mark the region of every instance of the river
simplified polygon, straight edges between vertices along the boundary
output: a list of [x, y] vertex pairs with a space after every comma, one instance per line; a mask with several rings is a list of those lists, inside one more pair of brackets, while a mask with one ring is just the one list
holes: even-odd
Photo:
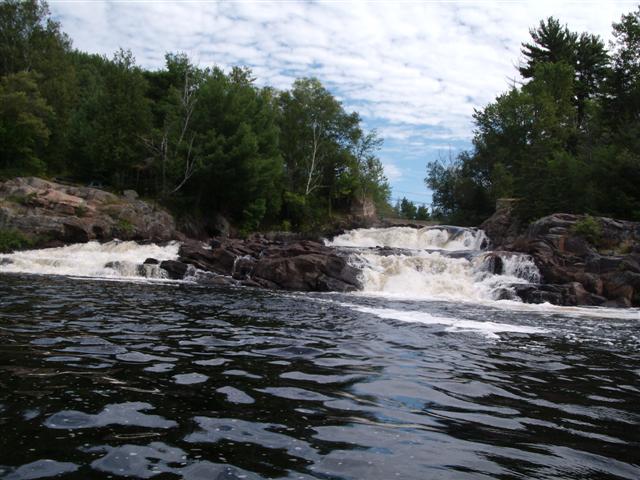
[[130, 242], [95, 243], [0, 256], [0, 479], [58, 478], [329, 479], [640, 479], [640, 311], [633, 309], [577, 308], [524, 304], [509, 296], [509, 284], [537, 281], [538, 270], [527, 256], [504, 257], [502, 274], [494, 275], [487, 266], [486, 238], [480, 230], [414, 229], [400, 228], [350, 231], [332, 240], [362, 270], [363, 290], [355, 293], [292, 293], [164, 280], [155, 265], [141, 266], [145, 258], [172, 259], [179, 245], [137, 245]]

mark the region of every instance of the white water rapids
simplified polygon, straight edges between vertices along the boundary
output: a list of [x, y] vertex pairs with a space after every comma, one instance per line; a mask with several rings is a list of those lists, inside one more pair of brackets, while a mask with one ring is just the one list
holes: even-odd
[[[458, 305], [498, 308], [503, 311], [539, 313], [579, 318], [640, 319], [640, 310], [634, 309], [587, 308], [524, 304], [514, 295], [513, 284], [539, 283], [540, 274], [531, 258], [522, 254], [489, 251], [487, 238], [482, 230], [451, 227], [430, 227], [422, 228], [395, 227], [382, 229], [362, 229], [349, 231], [325, 243], [343, 251], [350, 263], [361, 271], [362, 291], [350, 295], [353, 302], [344, 303], [344, 297], [338, 297], [340, 305], [358, 312], [371, 314], [379, 318], [412, 323], [445, 325], [448, 331], [475, 331], [494, 339], [502, 332], [539, 333], [545, 331], [537, 327], [490, 321], [458, 313], [452, 317], [448, 311], [443, 315], [424, 310], [424, 301], [443, 301]], [[115, 240], [107, 243], [90, 242], [62, 247], [0, 254], [0, 273], [21, 273], [132, 281], [166, 281], [167, 273], [157, 264], [145, 264], [145, 259], [152, 258], [159, 262], [178, 259], [179, 243], [173, 242], [163, 246]], [[359, 304], [362, 296], [385, 302], [375, 307]], [[301, 297], [314, 301], [333, 301], [323, 297], [305, 295]], [[387, 301], [400, 301], [401, 309], [386, 307]], [[189, 273], [190, 279], [197, 279], [199, 273], [195, 269]]]
[[502, 333], [515, 333], [538, 334], [547, 333], [546, 329], [535, 326], [478, 319], [474, 314], [469, 318], [461, 311], [451, 317], [448, 310], [444, 316], [425, 311], [425, 301], [443, 301], [458, 305], [476, 305], [481, 309], [488, 307], [511, 311], [579, 318], [640, 319], [640, 312], [636, 309], [586, 308], [524, 303], [515, 295], [514, 284], [538, 283], [543, 279], [531, 256], [509, 252], [493, 252], [488, 250], [489, 242], [483, 230], [443, 226], [422, 228], [396, 227], [376, 229], [361, 229], [349, 231], [325, 243], [345, 250], [350, 256], [350, 263], [361, 270], [362, 291], [357, 294], [394, 301], [399, 300], [402, 309], [373, 307], [341, 302], [343, 306], [384, 319], [427, 325], [445, 325], [448, 332], [474, 331], [494, 340]]
[[152, 258], [160, 262], [167, 260], [174, 260], [178, 258], [179, 245], [176, 241], [163, 246], [152, 244], [142, 245], [132, 241], [120, 241], [116, 240], [102, 244], [95, 241], [82, 244], [75, 244], [57, 248], [51, 248], [16, 252], [11, 254], [0, 255], [0, 272], [64, 275], [82, 277], [118, 279], [162, 279], [166, 278], [166, 272], [156, 264], [143, 264], [147, 258]]
[[[410, 298], [473, 301], [490, 301], [502, 298], [514, 298], [512, 285], [540, 281], [540, 273], [529, 255], [509, 253], [493, 253], [485, 250], [488, 244], [487, 236], [482, 230], [453, 227], [427, 227], [419, 229], [407, 227], [392, 227], [388, 228], [352, 230], [334, 238], [328, 245], [351, 249], [351, 263], [361, 269], [364, 292]], [[499, 257], [502, 267], [500, 274], [493, 274], [491, 267], [491, 255]]]
[[332, 246], [339, 247], [358, 247], [362, 248], [385, 247], [419, 250], [424, 249], [435, 249], [451, 251], [470, 250], [481, 250], [488, 244], [488, 240], [483, 230], [453, 227], [437, 228], [428, 227], [419, 229], [408, 227], [393, 227], [387, 228], [354, 229], [336, 237], [327, 244]]

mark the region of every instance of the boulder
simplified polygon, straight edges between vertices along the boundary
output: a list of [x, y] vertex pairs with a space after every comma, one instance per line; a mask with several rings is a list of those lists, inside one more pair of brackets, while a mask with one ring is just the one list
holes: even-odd
[[135, 190], [125, 190], [123, 191], [123, 195], [126, 199], [130, 200], [134, 200], [138, 199], [139, 195], [138, 194]]
[[188, 270], [188, 265], [182, 262], [173, 260], [166, 260], [160, 263], [160, 268], [166, 271], [170, 279], [180, 280], [184, 278]]

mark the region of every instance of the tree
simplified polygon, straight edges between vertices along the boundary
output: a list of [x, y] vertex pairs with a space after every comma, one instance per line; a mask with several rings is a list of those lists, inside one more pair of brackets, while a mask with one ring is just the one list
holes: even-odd
[[558, 63], [563, 62], [569, 65], [574, 65], [576, 60], [576, 47], [578, 40], [577, 34], [570, 32], [567, 26], [562, 26], [559, 20], [552, 17], [550, 17], [545, 20], [540, 21], [538, 27], [529, 31], [533, 41], [532, 43], [523, 43], [521, 51], [525, 58], [525, 64], [519, 67], [519, 72], [525, 78], [530, 78], [534, 77], [536, 69], [541, 63]]
[[415, 217], [416, 220], [426, 221], [431, 219], [430, 218], [429, 212], [427, 207], [423, 204], [423, 205], [418, 206]]
[[166, 54], [166, 70], [160, 74], [168, 80], [166, 89], [156, 103], [156, 110], [159, 110], [160, 124], [149, 136], [142, 139], [151, 154], [152, 164], [159, 173], [160, 183], [158, 190], [162, 199], [181, 190], [202, 165], [197, 154], [196, 135], [193, 123], [193, 117], [197, 102], [198, 90], [205, 74], [193, 66], [185, 54]]
[[147, 84], [139, 67], [135, 66], [135, 59], [130, 51], [118, 50], [111, 61], [103, 59], [95, 65], [98, 78], [94, 85], [98, 90], [91, 93], [82, 107], [87, 109], [82, 117], [88, 122], [82, 129], [83, 136], [74, 140], [79, 173], [82, 178], [103, 180], [121, 188], [129, 186], [135, 187], [138, 170], [144, 166], [141, 162], [146, 157], [142, 138], [148, 136], [151, 128], [151, 114], [149, 102], [146, 97]]
[[375, 154], [382, 147], [383, 141], [378, 135], [376, 129], [366, 133], [359, 131], [353, 146], [353, 156], [355, 161], [354, 168], [351, 174], [355, 181], [354, 195], [357, 195], [363, 204], [367, 198], [371, 198], [379, 208], [386, 206], [388, 203], [390, 195], [390, 189], [387, 178], [384, 174], [384, 169], [382, 164]]
[[185, 194], [193, 197], [196, 207], [204, 212], [221, 210], [243, 223], [246, 230], [254, 230], [268, 212], [273, 218], [279, 214], [281, 202], [281, 181], [283, 173], [283, 166], [278, 144], [277, 107], [272, 90], [256, 88], [249, 69], [233, 69], [227, 76], [221, 69], [215, 68], [206, 73], [198, 90], [197, 105], [192, 118], [195, 136], [195, 155], [199, 157], [199, 169], [185, 189]]
[[307, 197], [321, 188], [328, 189], [329, 185], [323, 184], [323, 180], [344, 165], [343, 150], [357, 134], [353, 131], [358, 127], [359, 116], [346, 113], [339, 102], [322, 85], [317, 79], [303, 78], [295, 81], [291, 91], [283, 92], [280, 99], [281, 111], [281, 146], [289, 177], [289, 190], [300, 193]]
[[0, 77], [23, 72], [33, 73], [41, 96], [52, 109], [53, 120], [49, 125], [49, 138], [47, 142], [46, 152], [42, 152], [44, 164], [51, 170], [61, 170], [65, 168], [65, 155], [68, 148], [69, 123], [75, 100], [75, 82], [74, 71], [69, 58], [71, 43], [67, 35], [61, 32], [59, 23], [51, 19], [48, 7], [45, 2], [34, 0], [19, 1], [15, 0], [0, 1]]
[[412, 201], [407, 200], [404, 196], [400, 204], [400, 212], [401, 216], [407, 219], [416, 219], [417, 209], [415, 205]]
[[586, 33], [578, 34], [570, 31], [566, 25], [562, 26], [557, 19], [550, 17], [546, 20], [541, 21], [538, 27], [529, 31], [534, 43], [523, 43], [521, 51], [525, 58], [525, 64], [519, 68], [521, 75], [527, 79], [535, 78], [541, 64], [564, 64], [573, 69], [575, 86], [574, 91], [575, 96], [573, 101], [577, 109], [577, 125], [582, 125], [586, 101], [597, 94], [603, 81], [606, 77], [608, 58], [603, 41], [596, 35]]
[[53, 117], [53, 110], [41, 96], [34, 74], [25, 72], [3, 76], [0, 82], [0, 169], [6, 172], [41, 174], [46, 169], [42, 156], [50, 136], [49, 126]]

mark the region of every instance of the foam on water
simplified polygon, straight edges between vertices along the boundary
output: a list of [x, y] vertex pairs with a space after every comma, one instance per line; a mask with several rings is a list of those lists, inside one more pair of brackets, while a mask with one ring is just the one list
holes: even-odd
[[383, 247], [414, 249], [438, 249], [451, 251], [470, 250], [480, 250], [487, 242], [487, 238], [484, 232], [480, 230], [451, 227], [426, 227], [418, 229], [409, 227], [392, 227], [386, 228], [354, 229], [337, 236], [333, 240], [325, 242], [330, 246], [341, 247], [362, 247], [366, 248]]
[[115, 240], [104, 244], [94, 241], [82, 244], [75, 244], [62, 247], [17, 252], [10, 254], [0, 255], [0, 272], [66, 275], [70, 276], [100, 278], [118, 279], [122, 278], [127, 279], [144, 278], [161, 279], [166, 278], [166, 273], [156, 265], [142, 265], [147, 258], [153, 258], [161, 262], [165, 260], [174, 260], [178, 258], [179, 243], [172, 242], [164, 246], [153, 244], [142, 245], [132, 241], [119, 241]]
[[390, 319], [404, 322], [434, 325], [447, 325], [446, 331], [457, 332], [477, 332], [489, 338], [499, 338], [498, 333], [515, 333], [540, 334], [548, 332], [544, 329], [534, 327], [486, 321], [479, 321], [437, 316], [432, 315], [428, 313], [419, 311], [373, 308], [361, 306], [344, 304], [354, 310], [364, 313], [368, 313], [384, 319]]
[[[515, 310], [562, 316], [601, 319], [640, 320], [640, 309], [622, 309], [595, 307], [567, 307], [548, 304], [525, 304], [515, 294], [514, 285], [538, 283], [543, 279], [532, 257], [524, 254], [503, 252], [490, 252], [483, 250], [488, 243], [483, 230], [446, 227], [430, 227], [419, 229], [408, 227], [385, 228], [352, 230], [334, 238], [328, 245], [350, 248], [350, 263], [361, 271], [362, 289], [354, 295], [418, 301], [450, 301], [479, 304], [505, 310]], [[381, 251], [375, 248], [381, 246], [403, 249], [395, 252]], [[495, 270], [496, 257], [502, 267]]]
[[539, 278], [539, 273], [531, 258], [525, 255], [514, 255], [507, 261], [502, 275], [494, 275], [486, 269], [485, 259], [483, 254], [466, 258], [453, 258], [438, 252], [416, 252], [412, 254], [379, 255], [377, 252], [365, 252], [352, 255], [352, 263], [361, 269], [361, 279], [364, 292], [371, 293], [390, 294], [407, 298], [470, 301], [479, 301], [494, 300], [511, 289], [513, 284], [527, 283], [533, 278]]

